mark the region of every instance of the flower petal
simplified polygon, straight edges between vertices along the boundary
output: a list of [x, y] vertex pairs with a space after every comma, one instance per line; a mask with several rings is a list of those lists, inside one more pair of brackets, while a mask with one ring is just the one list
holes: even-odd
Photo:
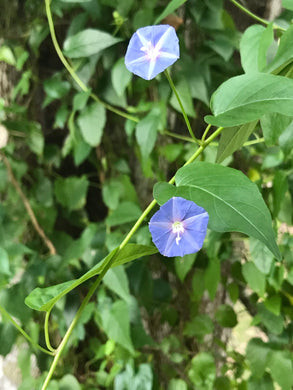
[[134, 33], [130, 40], [125, 57], [125, 64], [128, 70], [137, 75], [147, 80], [152, 79], [171, 65], [179, 58], [179, 42], [174, 28], [168, 25], [158, 25], [156, 26], [149, 26], [138, 29], [136, 33]]
[[[173, 197], [166, 202], [152, 217], [149, 224], [149, 229], [151, 233], [153, 242], [157, 247], [160, 253], [167, 257], [182, 256], [199, 251], [202, 247], [206, 234], [209, 217], [207, 212], [201, 207], [197, 205], [193, 202], [180, 197]], [[174, 222], [181, 222], [183, 227], [183, 231], [176, 231], [173, 227]]]

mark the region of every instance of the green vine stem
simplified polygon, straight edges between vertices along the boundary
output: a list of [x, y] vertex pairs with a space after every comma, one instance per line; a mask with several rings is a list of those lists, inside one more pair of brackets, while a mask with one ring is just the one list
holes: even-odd
[[[112, 257], [109, 258], [103, 270], [91, 287], [77, 312], [64, 337], [59, 346], [55, 352], [55, 356], [51, 366], [41, 390], [46, 390], [48, 386], [62, 353], [65, 347], [68, 342], [73, 330], [77, 323], [84, 309], [88, 303], [98, 287], [106, 273], [111, 267], [115, 261], [117, 255], [122, 248], [124, 248], [129, 241], [135, 233], [141, 224], [151, 211], [157, 203], [155, 198], [144, 211], [115, 252], [114, 252]], [[200, 145], [193, 155], [188, 159], [184, 165], [185, 166], [193, 162], [204, 150], [222, 131], [224, 127], [219, 127], [209, 138]], [[175, 184], [175, 176], [173, 176], [169, 182], [169, 184]]]
[[66, 59], [60, 47], [56, 36], [54, 24], [53, 20], [50, 6], [51, 0], [45, 0], [46, 13], [51, 37], [54, 47], [59, 58], [71, 76], [81, 89], [82, 90], [89, 93], [92, 99], [101, 104], [107, 109], [112, 112], [118, 115], [135, 122], [139, 122], [139, 119], [120, 110], [115, 108], [99, 99], [95, 94], [90, 92], [89, 88], [84, 84], [80, 78], [79, 78], [74, 70]]
[[47, 311], [46, 313], [44, 325], [44, 332], [46, 345], [48, 349], [49, 350], [53, 353], [55, 354], [56, 350], [51, 346], [49, 335], [49, 329], [48, 323], [49, 325], [49, 319], [51, 311], [51, 310]]
[[[256, 15], [240, 4], [238, 1], [234, 0], [230, 0], [233, 4], [245, 13], [254, 19], [258, 21], [263, 24], [268, 25], [272, 22], [270, 22]], [[273, 28], [276, 29], [283, 31], [285, 31], [287, 30], [275, 24], [273, 24]]]
[[1, 306], [0, 307], [0, 313], [9, 320], [22, 335], [28, 340], [30, 344], [38, 349], [43, 352], [50, 355], [54, 356], [54, 352], [53, 354], [52, 351], [47, 350], [39, 345], [40, 344], [35, 343], [33, 339], [22, 329], [7, 311]]
[[179, 104], [187, 127], [191, 137], [192, 137], [192, 139], [199, 144], [200, 144], [200, 142], [195, 136], [191, 127], [188, 117], [186, 113], [179, 95], [176, 89], [172, 79], [167, 69], [164, 72], [167, 79], [169, 83], [171, 88], [175, 95]]

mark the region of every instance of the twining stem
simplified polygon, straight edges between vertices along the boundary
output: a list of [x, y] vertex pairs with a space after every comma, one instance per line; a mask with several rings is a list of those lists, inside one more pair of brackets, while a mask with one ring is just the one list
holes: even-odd
[[[49, 383], [63, 351], [71, 335], [73, 330], [77, 323], [84, 309], [89, 301], [93, 295], [107, 272], [111, 267], [115, 261], [118, 254], [126, 245], [135, 233], [141, 224], [151, 211], [158, 202], [154, 199], [147, 207], [122, 242], [115, 253], [108, 260], [103, 269], [101, 273], [93, 284], [90, 289], [77, 312], [64, 337], [59, 346], [55, 352], [55, 356], [51, 366], [41, 390], [46, 390]], [[224, 127], [220, 127], [206, 140], [200, 145], [193, 155], [188, 159], [184, 165], [185, 166], [193, 162], [204, 150], [221, 132]], [[169, 184], [175, 184], [175, 175], [169, 180]]]
[[44, 327], [45, 340], [46, 344], [46, 345], [48, 349], [49, 350], [55, 354], [55, 352], [56, 350], [52, 347], [50, 342], [48, 326], [51, 310], [47, 311], [46, 313]]
[[40, 225], [30, 204], [23, 191], [14, 174], [9, 161], [5, 155], [3, 154], [5, 153], [0, 153], [0, 157], [6, 167], [10, 180], [16, 191], [20, 197], [29, 216], [33, 226], [38, 235], [40, 236], [44, 243], [47, 247], [49, 249], [50, 255], [54, 255], [56, 254], [56, 250], [53, 244], [49, 238], [46, 235], [44, 231]]
[[186, 136], [181, 135], [179, 134], [173, 133], [167, 130], [166, 130], [163, 132], [164, 134], [177, 139], [188, 142], [193, 143], [197, 143], [193, 138]]
[[171, 77], [167, 69], [164, 72], [172, 90], [174, 93], [180, 106], [181, 110], [183, 116], [187, 127], [191, 137], [199, 144], [200, 144], [200, 142], [195, 136], [192, 129], [187, 115], [183, 106], [182, 102], [178, 93]]
[[209, 131], [211, 127], [211, 125], [208, 125], [205, 130], [201, 139], [201, 142], [204, 142]]
[[0, 307], [0, 313], [10, 321], [16, 328], [31, 344], [31, 345], [35, 347], [41, 351], [47, 354], [54, 356], [54, 353], [45, 349], [38, 344], [22, 329], [7, 311], [1, 306]]
[[56, 36], [54, 24], [53, 20], [50, 6], [51, 0], [45, 0], [46, 13], [50, 32], [52, 41], [57, 54], [58, 54], [59, 58], [71, 76], [81, 89], [85, 92], [89, 92], [90, 96], [97, 102], [101, 104], [107, 109], [112, 112], [125, 118], [135, 122], [139, 122], [138, 118], [131, 115], [113, 107], [100, 99], [94, 93], [90, 92], [88, 88], [78, 76], [72, 67], [66, 59], [60, 47]]
[[[266, 25], [270, 25], [268, 24], [272, 23], [256, 15], [240, 4], [238, 1], [234, 0], [230, 0], [233, 4], [245, 13], [254, 19]], [[273, 28], [276, 29], [278, 29], [282, 31], [286, 31], [287, 30], [275, 24], [273, 24]]]

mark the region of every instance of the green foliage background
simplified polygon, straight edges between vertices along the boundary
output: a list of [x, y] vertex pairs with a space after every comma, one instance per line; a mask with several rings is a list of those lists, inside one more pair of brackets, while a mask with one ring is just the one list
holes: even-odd
[[[292, 0], [283, 1], [284, 11], [274, 23], [284, 28], [284, 32], [271, 23], [264, 27], [248, 18], [248, 28], [240, 31], [234, 16], [220, 0], [159, 1], [155, 0], [52, 0], [51, 5], [57, 39], [79, 82], [74, 81], [60, 60], [52, 43], [44, 4], [38, 0], [4, 1], [0, 35], [0, 121], [9, 134], [8, 144], [1, 149], [0, 174], [0, 354], [6, 356], [16, 344], [20, 350], [18, 360], [21, 376], [20, 390], [41, 389], [53, 358], [37, 348], [36, 343], [45, 348], [44, 319], [48, 320], [51, 346], [57, 348], [91, 285], [94, 276], [102, 274], [104, 263], [112, 258], [131, 227], [154, 197], [161, 204], [174, 195], [189, 198], [207, 209], [211, 217], [208, 234], [202, 252], [176, 259], [162, 258], [152, 245], [147, 223], [143, 224], [117, 258], [92, 299], [83, 312], [57, 367], [48, 389], [181, 390], [252, 390], [291, 389], [293, 385], [292, 355], [293, 247], [292, 206], [293, 184], [292, 155], [293, 137], [293, 53]], [[226, 127], [219, 137], [209, 144], [195, 164], [179, 169], [196, 150], [196, 144], [188, 135], [176, 98], [163, 74], [150, 82], [132, 76], [125, 67], [123, 59], [130, 37], [138, 27], [160, 23], [163, 19], [177, 28], [181, 55], [170, 71], [197, 138], [201, 138], [205, 128], [204, 118], [212, 125]], [[31, 338], [29, 343], [10, 320], [11, 315]], [[31, 355], [35, 355], [39, 372], [38, 376], [31, 376]], [[166, 183], [175, 174], [176, 187]]]

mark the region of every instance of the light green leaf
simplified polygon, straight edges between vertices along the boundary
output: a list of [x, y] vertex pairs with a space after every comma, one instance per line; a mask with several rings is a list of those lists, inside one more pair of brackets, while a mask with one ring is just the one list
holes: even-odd
[[293, 11], [293, 0], [282, 0], [282, 7]]
[[221, 232], [228, 231], [235, 231], [243, 233], [256, 238], [263, 242], [270, 250], [276, 258], [282, 259], [276, 242], [269, 211], [256, 185], [249, 180], [242, 172], [226, 167], [205, 162], [195, 162], [178, 170], [175, 176], [176, 187], [165, 183], [159, 183], [154, 186], [154, 196], [159, 204], [163, 204], [173, 196], [181, 196], [186, 199], [192, 200], [197, 204], [206, 209], [209, 214], [209, 229]]
[[121, 300], [119, 300], [114, 303], [110, 309], [106, 307], [102, 310], [101, 315], [103, 326], [103, 328], [109, 339], [111, 339], [120, 344], [132, 354], [134, 354], [134, 349], [130, 335], [130, 326], [129, 309], [127, 303]]
[[168, 385], [168, 389], [166, 390], [188, 390], [187, 384], [186, 384], [184, 380], [180, 379], [173, 379], [175, 378], [171, 379]]
[[248, 123], [241, 126], [237, 126], [228, 128], [226, 128], [222, 131], [221, 136], [219, 143], [216, 161], [218, 163], [220, 163], [233, 153], [242, 147], [254, 130], [258, 121], [254, 121], [249, 123]]
[[128, 303], [131, 298], [129, 288], [127, 275], [123, 266], [119, 266], [109, 270], [103, 279], [103, 283], [111, 290], [118, 295], [124, 300]]
[[245, 75], [237, 76], [229, 79], [220, 86], [213, 95], [211, 101], [211, 108], [214, 116], [209, 115], [205, 117], [206, 122], [218, 126], [229, 127], [244, 124], [259, 119], [268, 112], [276, 112], [288, 116], [292, 115], [293, 95], [293, 80], [285, 77], [270, 74], [258, 73], [260, 74]]
[[188, 375], [193, 384], [195, 385], [197, 390], [212, 390], [213, 386], [216, 376], [216, 369], [215, 362], [213, 357], [210, 353], [204, 352], [200, 352], [192, 359], [191, 363], [191, 367], [188, 372]]
[[119, 206], [113, 211], [111, 213], [106, 219], [106, 224], [109, 226], [117, 226], [126, 223], [132, 222], [136, 220], [140, 217], [141, 213], [141, 209], [140, 208], [136, 203], [130, 202], [124, 201], [126, 202], [121, 202]]
[[118, 96], [122, 96], [127, 86], [131, 80], [132, 78], [132, 73], [128, 71], [128, 70], [125, 65], [125, 61], [124, 58], [120, 58], [115, 64], [112, 70], [111, 75], [111, 80], [114, 88]]
[[265, 68], [266, 72], [271, 72], [273, 71], [276, 75], [277, 74], [284, 68], [292, 62], [293, 58], [292, 50], [291, 50], [293, 43], [293, 25], [291, 25], [283, 34], [280, 40], [279, 46], [275, 57], [271, 63]]
[[293, 148], [293, 120], [289, 125], [283, 132], [280, 136], [279, 139], [279, 144], [283, 151], [287, 154], [289, 154]]
[[273, 295], [265, 300], [264, 303], [265, 307], [271, 312], [275, 315], [278, 316], [280, 315], [281, 305], [281, 299], [280, 295]]
[[251, 237], [250, 236], [249, 242], [250, 252], [252, 260], [255, 265], [258, 269], [260, 271], [264, 274], [269, 274], [271, 267], [273, 263], [274, 259], [272, 254], [264, 244], [260, 241]]
[[121, 41], [121, 39], [113, 37], [113, 36], [105, 32], [95, 29], [86, 29], [78, 33], [67, 38], [64, 43], [64, 51], [67, 56], [71, 58], [87, 57], [97, 53]]
[[273, 40], [273, 31], [272, 24], [269, 24], [266, 28], [260, 25], [254, 25], [247, 28], [242, 36], [240, 43], [240, 47], [241, 63], [245, 73], [257, 73], [263, 71], [266, 65], [266, 57], [267, 51], [269, 47]]
[[274, 113], [268, 112], [260, 119], [260, 123], [263, 133], [265, 141], [265, 142], [268, 146], [272, 146], [276, 145], [280, 136], [285, 130], [292, 121], [292, 117], [281, 115], [277, 113]]
[[83, 109], [79, 116], [77, 121], [81, 131], [81, 133], [84, 139], [90, 146], [94, 147], [99, 145], [100, 143], [106, 121], [106, 116], [105, 109], [99, 102], [94, 102]]
[[81, 390], [81, 387], [79, 383], [76, 378], [72, 375], [70, 374], [66, 374], [68, 375], [63, 376], [61, 380], [59, 382], [59, 390]]
[[[185, 111], [187, 115], [192, 117], [194, 118], [196, 117], [196, 113], [194, 109], [194, 105], [193, 102], [189, 85], [185, 78], [182, 78], [175, 86], [178, 94], [180, 98]], [[173, 91], [170, 101], [170, 105], [176, 110], [181, 113], [181, 108], [175, 95]]]
[[259, 338], [252, 338], [249, 342], [246, 349], [246, 358], [249, 362], [249, 366], [253, 376], [256, 378], [261, 378], [265, 371], [267, 365], [268, 357], [270, 350], [269, 346]]
[[156, 140], [159, 120], [159, 116], [157, 112], [152, 111], [138, 123], [136, 127], [136, 133], [135, 133], [138, 144], [140, 148], [143, 159], [147, 159], [154, 147]]
[[53, 286], [45, 288], [36, 288], [29, 294], [25, 300], [26, 305], [33, 309], [41, 311], [49, 311], [59, 299], [78, 286], [87, 280], [101, 273], [104, 268], [109, 261], [112, 261], [112, 257], [116, 254], [115, 260], [111, 267], [115, 267], [134, 260], [141, 257], [157, 253], [157, 248], [153, 246], [148, 246], [132, 244], [128, 244], [116, 255], [118, 247], [114, 250], [98, 264], [93, 267], [85, 274], [78, 279], [72, 280]]
[[12, 51], [9, 46], [4, 45], [2, 44], [0, 48], [0, 61], [3, 61], [10, 65], [14, 66], [16, 63], [15, 57]]
[[265, 275], [256, 268], [255, 264], [251, 262], [249, 262], [242, 265], [242, 270], [243, 276], [246, 281], [251, 289], [256, 292], [259, 296], [264, 297], [265, 292], [266, 282]]
[[159, 22], [167, 16], [172, 13], [183, 4], [188, 0], [171, 0], [163, 11], [157, 18], [154, 23], [154, 25], [158, 24]]
[[270, 368], [271, 374], [273, 378], [280, 386], [282, 390], [291, 390], [293, 385], [293, 376], [292, 357], [290, 356], [290, 352], [286, 350], [282, 351], [271, 350], [268, 362], [268, 367]]
[[70, 210], [76, 210], [81, 208], [85, 205], [86, 201], [87, 190], [89, 183], [86, 177], [82, 176], [83, 177], [69, 177], [64, 179], [59, 177], [55, 182], [54, 188], [55, 192], [58, 202], [62, 204], [62, 205]]
[[181, 257], [177, 257], [175, 260], [175, 270], [177, 275], [181, 281], [182, 282], [183, 282], [186, 276], [191, 269], [196, 259], [196, 253], [191, 254]]
[[4, 248], [0, 247], [0, 274], [5, 275], [10, 275], [10, 271], [9, 260], [8, 254]]

